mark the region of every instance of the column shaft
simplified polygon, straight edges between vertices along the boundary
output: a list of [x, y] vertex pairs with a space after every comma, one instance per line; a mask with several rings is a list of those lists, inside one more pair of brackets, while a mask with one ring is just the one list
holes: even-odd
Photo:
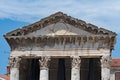
[[10, 68], [11, 66], [10, 75], [10, 80], [19, 80], [19, 68], [20, 60], [22, 59], [18, 58], [10, 58]]
[[49, 80], [49, 75], [48, 77], [49, 73], [49, 70], [48, 69], [46, 70], [40, 70], [40, 76], [39, 80]]
[[19, 69], [17, 68], [11, 68], [10, 79], [11, 80], [19, 80]]
[[72, 62], [71, 77], [71, 80], [80, 80], [80, 65], [81, 61], [79, 57], [73, 57]]
[[101, 80], [110, 80], [110, 69], [111, 57], [108, 55], [103, 55], [101, 61]]
[[49, 80], [49, 71], [48, 64], [49, 66], [50, 57], [44, 56], [46, 57], [41, 57], [40, 61], [39, 59], [40, 69], [40, 73], [39, 80]]
[[80, 80], [80, 71], [77, 69], [76, 68], [72, 68], [71, 79], [72, 80]]

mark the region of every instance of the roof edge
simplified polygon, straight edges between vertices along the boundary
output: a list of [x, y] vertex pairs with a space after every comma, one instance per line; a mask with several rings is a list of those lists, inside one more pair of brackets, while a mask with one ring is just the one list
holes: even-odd
[[18, 28], [18, 29], [12, 31], [5, 34], [4, 37], [7, 36], [16, 36], [16, 34], [20, 34], [23, 35], [21, 34], [26, 32], [26, 30], [29, 30], [31, 32], [33, 31], [29, 29], [31, 29], [36, 28], [38, 31], [37, 27], [38, 28], [39, 27], [40, 29], [40, 26], [43, 26], [45, 22], [50, 20], [51, 19], [56, 19], [54, 18], [58, 19], [56, 18], [57, 16], [59, 20], [60, 16], [62, 20], [62, 17], [66, 17], [67, 18], [71, 21], [73, 21], [73, 24], [77, 23], [81, 23], [79, 24], [82, 25], [85, 27], [89, 28], [93, 30], [97, 30], [102, 33], [111, 35], [116, 36], [117, 34], [116, 33], [111, 31], [104, 28], [101, 28], [100, 26], [100, 28], [97, 26], [90, 23], [86, 23], [85, 21], [75, 18], [72, 17], [66, 14], [63, 14], [65, 13], [58, 11], [60, 12], [57, 12], [47, 17], [43, 18], [40, 20], [34, 23], [27, 26], [23, 26], [22, 28]]

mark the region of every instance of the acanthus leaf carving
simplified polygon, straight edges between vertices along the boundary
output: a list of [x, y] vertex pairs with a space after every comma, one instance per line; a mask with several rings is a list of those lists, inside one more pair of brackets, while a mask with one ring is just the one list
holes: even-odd
[[110, 68], [111, 62], [111, 56], [109, 55], [103, 55], [101, 59], [101, 67], [104, 68]]
[[42, 56], [40, 60], [39, 58], [39, 61], [40, 69], [48, 69], [49, 65], [49, 61], [51, 60], [49, 56]]
[[72, 57], [72, 68], [80, 69], [78, 68], [80, 68], [81, 61], [80, 57]]
[[9, 61], [11, 69], [12, 68], [19, 68], [20, 64], [21, 58], [19, 58], [11, 57]]

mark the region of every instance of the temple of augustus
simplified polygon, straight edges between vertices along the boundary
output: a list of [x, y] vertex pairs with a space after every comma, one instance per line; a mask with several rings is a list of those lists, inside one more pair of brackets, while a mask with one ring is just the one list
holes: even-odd
[[11, 69], [10, 74], [10, 80], [110, 80], [110, 69], [111, 55], [113, 48], [114, 50], [114, 45], [116, 41], [116, 33], [113, 32], [102, 28], [98, 28], [98, 27], [94, 25], [67, 15], [61, 12], [57, 12], [57, 13], [51, 15], [47, 17], [42, 19], [39, 21], [32, 24], [28, 25], [10, 32], [5, 35], [4, 36], [6, 40], [10, 46], [11, 50], [10, 59], [10, 65]]

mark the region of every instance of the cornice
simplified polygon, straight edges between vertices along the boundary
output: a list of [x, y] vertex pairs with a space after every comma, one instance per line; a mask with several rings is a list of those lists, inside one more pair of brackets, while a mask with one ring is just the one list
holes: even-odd
[[109, 49], [113, 49], [114, 47], [115, 42], [114, 37], [110, 36], [112, 37], [108, 36], [76, 36], [78, 35], [70, 36], [72, 35], [68, 36], [63, 35], [61, 36], [53, 36], [55, 37], [51, 36], [46, 36], [32, 37], [14, 37], [6, 38], [6, 39], [11, 47], [11, 49], [12, 49], [16, 48], [20, 46], [20, 47], [31, 46], [42, 46], [42, 45], [46, 46], [50, 44], [51, 44], [55, 45], [53, 44], [64, 45], [72, 43], [70, 44], [76, 44], [80, 45], [81, 43], [83, 44], [90, 43], [94, 45], [94, 44], [98, 43], [102, 44], [100, 45], [108, 44]]
[[99, 28], [96, 26], [92, 24], [88, 23], [85, 22], [85, 21], [71, 17], [72, 16], [68, 16], [68, 15], [61, 12], [57, 12], [57, 13], [51, 15], [47, 17], [42, 19], [39, 21], [27, 26], [25, 26], [21, 28], [15, 30], [6, 34], [5, 36], [21, 36], [31, 33], [35, 31], [43, 28], [51, 24], [53, 24], [57, 23], [61, 21], [65, 23], [69, 24], [77, 28], [79, 28], [88, 32], [99, 35], [111, 35], [116, 36], [116, 33], [105, 29], [103, 28]]

